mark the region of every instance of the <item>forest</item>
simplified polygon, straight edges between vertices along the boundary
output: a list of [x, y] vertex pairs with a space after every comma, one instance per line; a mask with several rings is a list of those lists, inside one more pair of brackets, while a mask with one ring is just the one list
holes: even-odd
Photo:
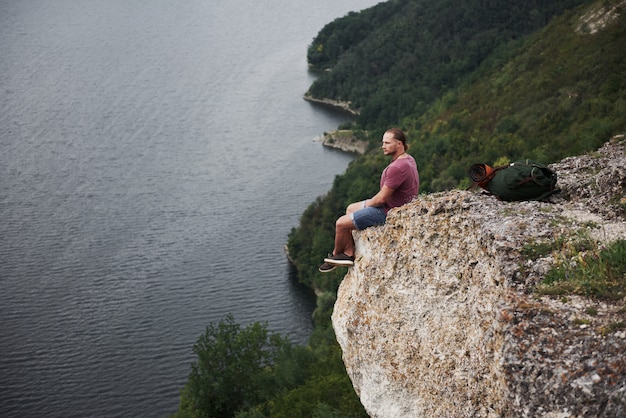
[[[309, 65], [319, 76], [305, 95], [347, 102], [360, 115], [340, 128], [354, 130], [370, 139], [370, 151], [352, 161], [344, 174], [337, 176], [330, 191], [310, 204], [288, 238], [288, 252], [298, 272], [298, 279], [318, 292], [317, 308], [314, 314], [315, 330], [306, 347], [295, 347], [260, 323], [243, 328], [227, 318], [218, 325], [210, 325], [193, 348], [199, 357], [181, 394], [181, 402], [176, 417], [367, 417], [344, 370], [329, 318], [345, 268], [321, 275], [317, 269], [324, 255], [332, 249], [335, 219], [344, 212], [348, 203], [375, 195], [380, 174], [388, 162], [379, 149], [381, 134], [392, 125], [406, 130], [411, 153], [419, 164], [422, 194], [469, 186], [468, 167], [479, 162], [495, 165], [528, 158], [548, 165], [567, 156], [593, 151], [612, 136], [626, 132], [626, 21], [624, 0], [533, 0], [514, 4], [500, 0], [469, 0], [465, 2], [418, 0], [391, 0], [339, 18], [323, 27], [306, 50]], [[594, 13], [604, 16], [605, 28], [596, 32], [591, 20], [581, 19]]]

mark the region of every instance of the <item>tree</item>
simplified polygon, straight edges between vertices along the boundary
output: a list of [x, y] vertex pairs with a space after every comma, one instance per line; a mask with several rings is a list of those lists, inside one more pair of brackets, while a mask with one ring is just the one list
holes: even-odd
[[263, 402], [273, 395], [276, 375], [273, 369], [276, 360], [291, 349], [291, 343], [276, 333], [269, 333], [267, 325], [256, 322], [244, 328], [234, 322], [231, 314], [217, 324], [210, 324], [193, 348], [199, 359], [193, 364], [189, 379], [182, 392], [178, 417], [234, 417], [238, 412]]

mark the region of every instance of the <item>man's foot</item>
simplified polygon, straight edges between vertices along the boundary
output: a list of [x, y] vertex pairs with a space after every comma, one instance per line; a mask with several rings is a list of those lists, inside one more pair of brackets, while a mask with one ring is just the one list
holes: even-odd
[[324, 263], [319, 267], [319, 271], [323, 273], [326, 273], [334, 270], [337, 266], [326, 263]]
[[353, 266], [355, 257], [353, 256], [349, 256], [343, 253], [335, 255], [331, 255], [323, 260], [325, 263], [337, 266]]

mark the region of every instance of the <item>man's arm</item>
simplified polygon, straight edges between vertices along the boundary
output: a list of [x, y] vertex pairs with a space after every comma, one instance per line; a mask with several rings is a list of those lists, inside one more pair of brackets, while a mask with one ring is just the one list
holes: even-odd
[[391, 188], [384, 184], [380, 190], [375, 196], [370, 199], [366, 200], [364, 207], [368, 207], [372, 206], [377, 207], [384, 206], [385, 202], [388, 200], [395, 190]]

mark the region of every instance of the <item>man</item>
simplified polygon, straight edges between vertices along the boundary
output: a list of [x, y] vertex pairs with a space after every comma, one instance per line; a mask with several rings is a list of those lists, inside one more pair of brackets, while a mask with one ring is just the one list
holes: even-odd
[[328, 272], [333, 270], [338, 266], [354, 266], [354, 242], [352, 234], [352, 230], [356, 229], [361, 230], [371, 226], [385, 224], [387, 214], [390, 209], [401, 206], [409, 202], [419, 194], [419, 176], [414, 158], [406, 152], [408, 148], [404, 132], [396, 128], [391, 128], [384, 133], [382, 140], [382, 149], [384, 154], [390, 156], [392, 160], [382, 173], [379, 192], [372, 198], [350, 204], [346, 210], [346, 214], [342, 216], [336, 221], [335, 242], [333, 251], [319, 268], [320, 272]]

